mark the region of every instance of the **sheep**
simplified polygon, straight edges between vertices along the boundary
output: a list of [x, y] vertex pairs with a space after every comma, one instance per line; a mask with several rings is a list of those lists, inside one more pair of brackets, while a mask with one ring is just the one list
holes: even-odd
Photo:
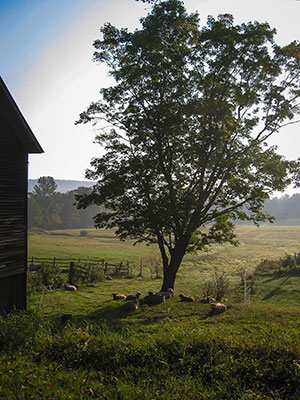
[[158, 292], [155, 294], [162, 296], [166, 297], [164, 298], [166, 299], [170, 299], [168, 298], [174, 297], [174, 290], [171, 288], [170, 288], [166, 291], [164, 292], [160, 291], [162, 292]]
[[138, 300], [139, 298], [140, 297], [142, 293], [141, 292], [137, 292], [134, 296], [133, 294], [127, 295], [126, 300], [127, 301], [132, 301], [134, 298], [135, 296]]
[[210, 303], [211, 308], [214, 313], [218, 313], [219, 314], [226, 311], [227, 310], [227, 306], [225, 304], [218, 302], [216, 303]]
[[65, 283], [64, 286], [65, 290], [72, 291], [77, 291], [77, 287], [74, 285], [68, 284], [70, 283]]
[[185, 296], [184, 294], [180, 293], [179, 296], [182, 302], [194, 302], [194, 298], [191, 296]]
[[112, 293], [113, 297], [113, 300], [125, 300], [126, 298], [127, 297], [123, 294], [117, 293], [118, 292], [114, 292]]
[[133, 311], [137, 310], [139, 306], [139, 301], [138, 299], [134, 294], [131, 301], [127, 301], [120, 307], [124, 310], [129, 311]]
[[200, 299], [200, 303], [210, 304], [211, 303], [215, 303], [216, 301], [215, 299], [210, 296], [205, 296]]
[[149, 292], [147, 296], [144, 297], [144, 303], [150, 305], [156, 305], [165, 302], [165, 295], [153, 294], [153, 292]]

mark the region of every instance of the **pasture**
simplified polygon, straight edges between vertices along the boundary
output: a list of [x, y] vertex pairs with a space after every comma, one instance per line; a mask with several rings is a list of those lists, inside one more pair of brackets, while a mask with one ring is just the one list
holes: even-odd
[[[142, 245], [133, 246], [132, 242], [119, 242], [112, 232], [89, 230], [87, 236], [81, 236], [79, 231], [59, 231], [29, 235], [29, 255], [39, 257], [99, 257], [111, 262], [130, 261], [135, 267], [132, 279], [103, 280], [94, 287], [81, 286], [75, 293], [60, 290], [31, 293], [28, 299], [28, 312], [13, 314], [7, 318], [0, 318], [0, 399], [7, 399], [139, 399], [187, 399], [296, 400], [300, 398], [300, 276], [296, 273], [281, 275], [268, 274], [255, 277], [255, 290], [248, 305], [243, 302], [243, 287], [240, 282], [239, 270], [244, 267], [251, 274], [260, 261], [267, 258], [274, 259], [299, 251], [300, 227], [263, 226], [259, 228], [242, 226], [236, 229], [241, 246], [213, 246], [210, 253], [187, 255], [177, 278], [174, 297], [161, 304], [152, 307], [142, 303], [139, 309], [131, 314], [121, 309], [122, 301], [112, 300], [112, 292], [134, 293], [141, 290], [143, 297], [149, 290], [156, 291], [160, 289], [162, 279], [157, 279], [148, 265], [156, 249]], [[214, 269], [224, 272], [229, 279], [230, 285], [223, 301], [227, 304], [229, 310], [219, 315], [212, 314], [209, 304], [200, 304], [203, 288]], [[180, 292], [194, 296], [195, 303], [181, 303], [178, 296]], [[61, 314], [72, 314], [72, 319], [66, 323], [61, 322]], [[140, 269], [141, 261], [143, 266], [142, 275]]]

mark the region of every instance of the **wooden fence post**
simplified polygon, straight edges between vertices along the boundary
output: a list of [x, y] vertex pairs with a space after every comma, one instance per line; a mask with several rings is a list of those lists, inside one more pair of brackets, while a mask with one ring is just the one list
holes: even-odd
[[139, 276], [142, 277], [143, 275], [143, 263], [141, 259], [140, 264], [140, 271]]
[[72, 284], [73, 284], [73, 279], [74, 267], [74, 263], [72, 260], [70, 263], [69, 278], [69, 283]]

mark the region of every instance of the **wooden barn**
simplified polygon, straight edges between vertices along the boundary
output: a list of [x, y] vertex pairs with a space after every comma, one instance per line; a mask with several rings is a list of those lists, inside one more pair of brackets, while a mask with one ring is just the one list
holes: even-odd
[[0, 78], [0, 312], [8, 312], [14, 309], [26, 309], [26, 287], [27, 265], [27, 195], [28, 173], [28, 153], [42, 153], [43, 151], [12, 97], [1, 77]]

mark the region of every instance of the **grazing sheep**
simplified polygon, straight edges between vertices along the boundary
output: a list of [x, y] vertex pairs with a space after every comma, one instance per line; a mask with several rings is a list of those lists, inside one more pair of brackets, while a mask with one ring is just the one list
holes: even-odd
[[219, 314], [226, 311], [227, 310], [227, 306], [225, 304], [217, 302], [218, 303], [210, 303], [212, 310], [214, 313], [218, 313]]
[[112, 293], [114, 301], [115, 300], [122, 300], [126, 299], [126, 296], [124, 294], [120, 294], [116, 292]]
[[144, 303], [150, 305], [156, 305], [165, 302], [165, 295], [153, 294], [153, 292], [149, 292], [147, 296], [144, 297]]
[[162, 296], [166, 297], [164, 298], [166, 299], [170, 299], [168, 298], [174, 297], [174, 290], [171, 288], [170, 288], [165, 292], [158, 292], [155, 294]]
[[77, 287], [74, 285], [68, 284], [70, 283], [65, 283], [64, 286], [65, 290], [72, 291], [77, 291]]
[[194, 298], [191, 296], [185, 296], [184, 294], [180, 293], [179, 296], [182, 302], [194, 302]]
[[139, 298], [140, 297], [142, 293], [141, 292], [137, 292], [135, 295], [131, 294], [132, 295], [127, 295], [126, 300], [127, 301], [131, 301], [136, 297], [138, 300]]
[[120, 307], [124, 310], [129, 311], [133, 311], [137, 310], [139, 306], [139, 301], [138, 299], [134, 294], [133, 297], [131, 301], [127, 301]]
[[200, 299], [200, 303], [210, 304], [211, 303], [215, 303], [216, 301], [215, 299], [210, 296], [205, 296]]

